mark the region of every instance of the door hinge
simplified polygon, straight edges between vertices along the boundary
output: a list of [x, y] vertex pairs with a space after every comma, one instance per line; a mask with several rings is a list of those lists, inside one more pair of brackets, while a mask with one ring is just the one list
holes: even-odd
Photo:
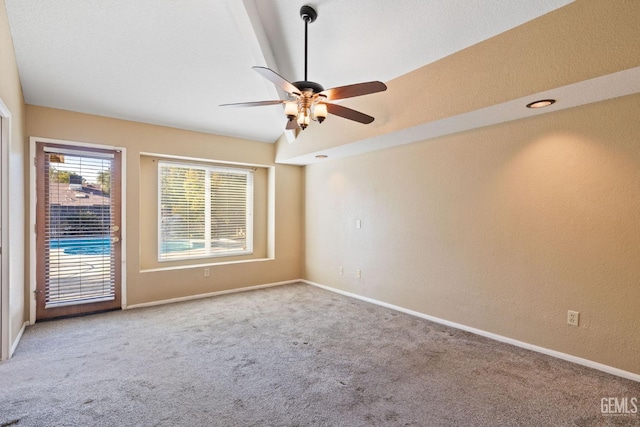
[[38, 167], [37, 166], [37, 157], [34, 157], [34, 166]]
[[37, 234], [37, 223], [35, 223], [34, 226], [34, 234]]

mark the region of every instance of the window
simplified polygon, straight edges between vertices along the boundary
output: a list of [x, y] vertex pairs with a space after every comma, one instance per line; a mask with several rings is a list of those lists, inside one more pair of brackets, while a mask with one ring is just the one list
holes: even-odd
[[160, 161], [158, 165], [159, 200], [158, 243], [158, 261], [166, 261], [193, 258], [244, 255], [253, 253], [253, 170], [193, 164], [188, 164]]

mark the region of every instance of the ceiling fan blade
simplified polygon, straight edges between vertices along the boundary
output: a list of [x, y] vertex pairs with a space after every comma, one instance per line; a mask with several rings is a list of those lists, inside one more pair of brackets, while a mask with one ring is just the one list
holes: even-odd
[[249, 107], [264, 106], [281, 104], [285, 102], [286, 101], [278, 100], [272, 100], [270, 101], [264, 101], [248, 102], [238, 103], [222, 104], [219, 106], [224, 107]]
[[285, 129], [288, 130], [292, 130], [297, 128], [298, 126], [297, 120], [293, 119], [295, 120], [288, 120]]
[[326, 95], [328, 100], [335, 100], [349, 98], [385, 91], [388, 88], [385, 84], [379, 81], [372, 81], [332, 88], [326, 90], [320, 93]]
[[278, 74], [274, 71], [265, 67], [256, 66], [251, 67], [262, 76], [273, 83], [277, 86], [281, 88], [288, 93], [300, 95], [300, 90], [291, 83]]
[[365, 124], [368, 124], [374, 121], [374, 117], [365, 114], [349, 108], [339, 105], [330, 103], [326, 103], [328, 112], [331, 114], [335, 115], [351, 120]]

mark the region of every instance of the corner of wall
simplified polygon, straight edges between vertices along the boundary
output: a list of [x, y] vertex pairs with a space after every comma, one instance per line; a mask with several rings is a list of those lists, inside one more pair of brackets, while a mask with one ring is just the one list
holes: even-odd
[[6, 188], [11, 189], [11, 194], [22, 195], [22, 197], [12, 197], [11, 204], [3, 207], [3, 212], [6, 216], [5, 222], [8, 232], [6, 247], [3, 247], [4, 256], [8, 257], [6, 277], [8, 294], [6, 297], [8, 301], [8, 347], [15, 348], [25, 324], [28, 301], [26, 297], [26, 266], [25, 257], [27, 252], [25, 236], [27, 232], [25, 220], [27, 192], [25, 184], [28, 172], [26, 151], [27, 141], [25, 130], [26, 110], [6, 9], [5, 0], [0, 0], [0, 76], [0, 95], [10, 115], [9, 123], [8, 145], [5, 152], [7, 157], [2, 165], [7, 169], [3, 172], [6, 182]]

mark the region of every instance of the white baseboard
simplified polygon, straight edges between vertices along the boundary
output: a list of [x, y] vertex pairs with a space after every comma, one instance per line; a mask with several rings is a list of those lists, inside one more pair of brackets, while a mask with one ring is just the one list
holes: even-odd
[[303, 282], [300, 280], [291, 280], [289, 281], [278, 282], [272, 283], [252, 286], [227, 290], [211, 292], [209, 293], [193, 295], [182, 297], [137, 304], [129, 305], [122, 309], [131, 309], [155, 306], [204, 298], [247, 291], [272, 287]]
[[306, 280], [300, 280], [301, 282], [343, 295], [381, 306], [451, 327], [512, 345], [530, 350], [601, 371], [633, 381], [640, 382], [640, 374], [633, 373], [586, 359], [535, 345], [520, 341], [482, 330], [429, 315], [377, 300], [337, 289]]
[[29, 324], [29, 322], [25, 321], [22, 326], [16, 337], [16, 338], [10, 349], [8, 357], [11, 358], [14, 353], [15, 352], [22, 337], [26, 328]]

